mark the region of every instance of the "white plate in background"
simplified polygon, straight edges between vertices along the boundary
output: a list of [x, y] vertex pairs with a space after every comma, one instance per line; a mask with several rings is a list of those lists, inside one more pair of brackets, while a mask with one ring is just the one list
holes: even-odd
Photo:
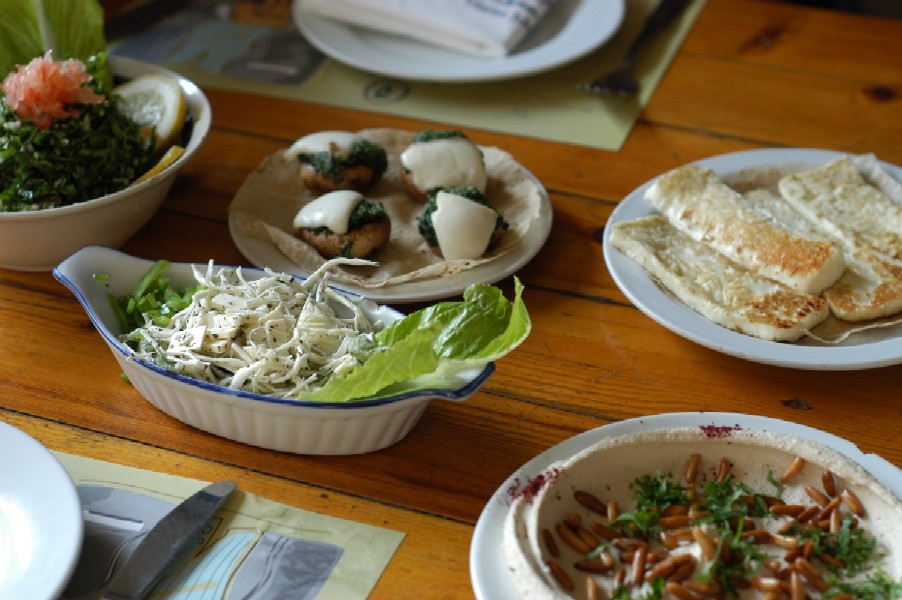
[[0, 576], [0, 598], [38, 600], [56, 600], [62, 593], [76, 565], [82, 545], [83, 520], [80, 502], [74, 482], [52, 453], [36, 440], [11, 425], [0, 421]]
[[558, 0], [515, 50], [505, 58], [487, 59], [455, 52], [413, 40], [350, 25], [304, 12], [298, 2], [293, 3], [293, 16], [295, 24], [308, 41], [323, 53], [337, 61], [359, 69], [380, 75], [405, 79], [452, 82], [468, 82], [498, 80], [529, 75], [548, 70], [580, 58], [606, 42], [621, 27], [625, 14], [625, 0]]
[[[656, 213], [654, 208], [643, 196], [653, 180], [639, 187], [622, 200], [612, 213], [605, 227], [603, 248], [606, 265], [615, 282], [632, 303], [650, 317], [675, 333], [706, 347], [737, 357], [770, 365], [815, 370], [848, 370], [878, 367], [902, 363], [902, 324], [889, 327], [856, 332], [843, 341], [832, 345], [804, 339], [794, 343], [784, 343], [765, 340], [735, 332], [712, 322], [673, 297], [656, 284], [640, 265], [611, 246], [610, 237], [612, 225]], [[762, 149], [725, 154], [694, 162], [712, 170], [722, 178], [745, 171], [773, 167], [796, 170], [818, 167], [845, 154], [825, 149]], [[891, 175], [902, 182], [902, 168], [886, 163], [880, 165]]]
[[902, 470], [878, 455], [864, 453], [852, 442], [820, 430], [787, 421], [760, 416], [732, 413], [697, 412], [693, 413], [668, 413], [620, 421], [581, 433], [541, 453], [514, 472], [494, 493], [477, 521], [470, 548], [470, 564], [471, 580], [478, 600], [519, 600], [503, 554], [503, 524], [512, 500], [512, 489], [520, 489], [524, 483], [532, 479], [551, 464], [568, 458], [605, 438], [639, 432], [678, 427], [715, 426], [738, 427], [745, 430], [773, 432], [811, 440], [835, 449], [863, 467], [898, 497], [902, 498]]

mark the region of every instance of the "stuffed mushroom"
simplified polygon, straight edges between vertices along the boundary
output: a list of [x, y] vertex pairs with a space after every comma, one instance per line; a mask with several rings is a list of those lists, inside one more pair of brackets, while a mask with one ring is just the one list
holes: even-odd
[[379, 181], [387, 167], [387, 154], [381, 146], [354, 133], [335, 131], [324, 131], [311, 134], [298, 139], [286, 152], [286, 157], [300, 161], [300, 177], [307, 188], [316, 193], [324, 193], [337, 190], [351, 190], [365, 192]]
[[433, 188], [429, 193], [418, 223], [419, 232], [433, 251], [447, 260], [468, 259], [475, 259], [482, 256], [501, 239], [509, 225], [499, 213], [486, 200], [481, 191], [474, 187]]
[[459, 187], [473, 187], [484, 194], [487, 183], [487, 172], [482, 151], [462, 131], [452, 130], [436, 130], [426, 129], [417, 133], [411, 144], [400, 156], [401, 169], [400, 176], [406, 190], [416, 201], [425, 202], [430, 191], [438, 188]]
[[337, 190], [320, 196], [300, 209], [293, 221], [297, 237], [312, 247], [324, 258], [344, 257], [349, 258], [367, 258], [381, 249], [388, 243], [391, 232], [391, 221], [382, 203], [367, 200], [359, 192], [352, 190]]

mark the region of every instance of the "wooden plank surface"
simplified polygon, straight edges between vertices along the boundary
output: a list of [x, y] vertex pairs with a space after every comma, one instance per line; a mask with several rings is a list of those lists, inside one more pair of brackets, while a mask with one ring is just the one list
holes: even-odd
[[[801, 371], [757, 364], [709, 350], [672, 333], [645, 316], [627, 300], [606, 271], [600, 237], [613, 208], [629, 192], [666, 169], [716, 154], [762, 147], [819, 147], [851, 152], [874, 152], [886, 160], [902, 164], [902, 22], [758, 1], [710, 0], [620, 153], [480, 131], [469, 132], [477, 142], [507, 149], [548, 187], [554, 211], [553, 231], [540, 254], [519, 272], [534, 325], [530, 338], [501, 362], [483, 389], [466, 402], [435, 401], [406, 440], [381, 452], [351, 457], [308, 457], [254, 448], [195, 430], [158, 411], [120, 378], [118, 365], [71, 294], [48, 273], [0, 272], [0, 417], [57, 450], [200, 478], [232, 477], [247, 491], [295, 506], [404, 531], [408, 535], [373, 594], [374, 598], [473, 598], [467, 565], [472, 528], [490, 496], [512, 471], [541, 451], [582, 431], [624, 419], [680, 411], [731, 411], [791, 420], [842, 436], [902, 467], [901, 410], [896, 394], [902, 366], [860, 371]], [[247, 265], [228, 234], [228, 204], [244, 178], [261, 160], [307, 132], [323, 129], [357, 130], [369, 127], [422, 128], [421, 121], [207, 89], [216, 116], [207, 143], [184, 170], [159, 214], [122, 249], [143, 257]], [[510, 295], [511, 281], [498, 284]]]

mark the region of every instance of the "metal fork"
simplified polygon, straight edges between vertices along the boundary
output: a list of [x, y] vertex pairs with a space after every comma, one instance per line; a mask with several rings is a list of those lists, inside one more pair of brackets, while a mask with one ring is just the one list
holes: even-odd
[[632, 42], [620, 63], [614, 70], [600, 76], [590, 83], [576, 86], [582, 91], [599, 94], [626, 97], [634, 96], [639, 90], [639, 84], [633, 72], [634, 62], [644, 44], [679, 15], [692, 0], [661, 0], [654, 10], [646, 19], [640, 32]]

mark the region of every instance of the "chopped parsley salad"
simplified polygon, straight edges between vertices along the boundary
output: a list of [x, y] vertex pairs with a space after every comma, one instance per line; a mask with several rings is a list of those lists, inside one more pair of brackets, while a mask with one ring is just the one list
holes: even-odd
[[105, 52], [98, 53], [83, 61], [75, 59], [56, 60], [51, 50], [6, 75], [0, 87], [0, 212], [33, 211], [76, 204], [124, 189], [157, 164], [160, 149], [152, 126], [137, 123], [129, 115], [126, 104], [108, 81], [112, 81]]

